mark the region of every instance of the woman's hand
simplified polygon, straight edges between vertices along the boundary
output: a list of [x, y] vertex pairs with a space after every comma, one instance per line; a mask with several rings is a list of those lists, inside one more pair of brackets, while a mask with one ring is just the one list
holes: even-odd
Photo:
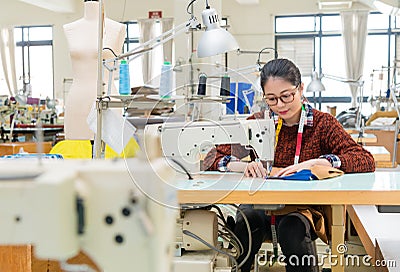
[[327, 160], [322, 158], [320, 159], [312, 159], [299, 163], [295, 165], [292, 165], [282, 169], [277, 173], [276, 172], [275, 177], [281, 177], [290, 175], [304, 169], [310, 169], [312, 166], [317, 165], [328, 166], [332, 166], [330, 162]]
[[230, 162], [226, 165], [230, 171], [237, 172], [242, 172], [244, 173], [246, 177], [259, 177], [263, 178], [267, 176], [267, 171], [263, 166], [263, 165], [259, 160], [258, 162], [254, 161], [249, 163], [243, 162]]
[[259, 161], [254, 161], [249, 163], [248, 163], [244, 173], [246, 177], [258, 177], [265, 178], [267, 175], [267, 171], [263, 166], [263, 164]]

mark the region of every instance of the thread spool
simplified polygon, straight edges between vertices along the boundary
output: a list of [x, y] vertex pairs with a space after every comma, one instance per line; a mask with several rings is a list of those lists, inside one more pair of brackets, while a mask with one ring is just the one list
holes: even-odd
[[121, 60], [119, 70], [119, 94], [124, 95], [130, 95], [131, 92], [130, 85], [129, 65], [126, 60]]
[[220, 97], [221, 96], [230, 96], [230, 77], [226, 75], [221, 78]]
[[171, 97], [172, 89], [172, 66], [170, 62], [166, 61], [165, 61], [163, 65], [162, 65], [160, 81], [159, 96], [162, 98], [169, 98]]
[[199, 75], [199, 81], [197, 95], [201, 96], [205, 96], [206, 94], [206, 89], [207, 75], [203, 73]]

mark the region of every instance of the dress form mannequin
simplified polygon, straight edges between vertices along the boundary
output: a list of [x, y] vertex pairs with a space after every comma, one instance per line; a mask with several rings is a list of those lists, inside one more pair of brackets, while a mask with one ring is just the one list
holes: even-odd
[[[98, 39], [99, 1], [84, 1], [84, 17], [78, 20], [64, 25], [64, 32], [67, 39], [71, 57], [73, 76], [73, 82], [71, 86], [65, 102], [65, 110], [64, 127], [66, 140], [94, 140], [94, 134], [89, 128], [87, 121], [88, 115], [97, 97]], [[126, 32], [125, 25], [107, 18], [105, 18], [103, 41], [103, 48], [107, 47], [112, 49], [118, 56], [121, 52]], [[113, 57], [112, 53], [108, 50], [103, 50], [103, 58], [108, 59]], [[103, 79], [104, 83], [107, 83], [108, 77], [108, 72], [105, 68]], [[104, 89], [107, 90], [107, 85]]]

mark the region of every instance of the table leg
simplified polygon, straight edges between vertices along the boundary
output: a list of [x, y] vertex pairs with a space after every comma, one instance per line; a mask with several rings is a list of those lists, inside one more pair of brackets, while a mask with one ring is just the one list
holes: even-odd
[[331, 254], [332, 268], [332, 272], [344, 272], [344, 268], [345, 262], [344, 258], [345, 248], [344, 243], [345, 221], [345, 205], [332, 205], [332, 247]]

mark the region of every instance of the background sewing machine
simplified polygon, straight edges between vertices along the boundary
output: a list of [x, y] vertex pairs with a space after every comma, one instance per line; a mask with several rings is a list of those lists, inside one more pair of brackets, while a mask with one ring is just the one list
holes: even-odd
[[145, 127], [144, 134], [144, 140], [149, 139], [152, 137], [160, 137], [161, 141], [161, 154], [168, 159], [173, 167], [179, 172], [199, 173], [202, 169], [201, 164], [202, 160], [211, 148], [218, 144], [241, 144], [250, 149], [254, 149], [261, 160], [265, 160], [270, 165], [273, 163], [274, 153], [275, 129], [273, 120], [268, 119], [245, 120], [239, 119], [228, 121], [205, 121], [183, 122], [166, 122], [162, 124], [149, 125]]
[[177, 212], [176, 205], [176, 190], [173, 184], [174, 171], [160, 159], [154, 159], [149, 162], [141, 159], [129, 159], [116, 161], [107, 160], [63, 161], [26, 161], [2, 160], [0, 174], [0, 207], [0, 244], [5, 245], [34, 244], [37, 258], [58, 260], [62, 262], [62, 268], [66, 271], [78, 271], [73, 266], [64, 262], [82, 250], [104, 271], [157, 271], [161, 272], [169, 271], [172, 253], [169, 248], [172, 243]]

